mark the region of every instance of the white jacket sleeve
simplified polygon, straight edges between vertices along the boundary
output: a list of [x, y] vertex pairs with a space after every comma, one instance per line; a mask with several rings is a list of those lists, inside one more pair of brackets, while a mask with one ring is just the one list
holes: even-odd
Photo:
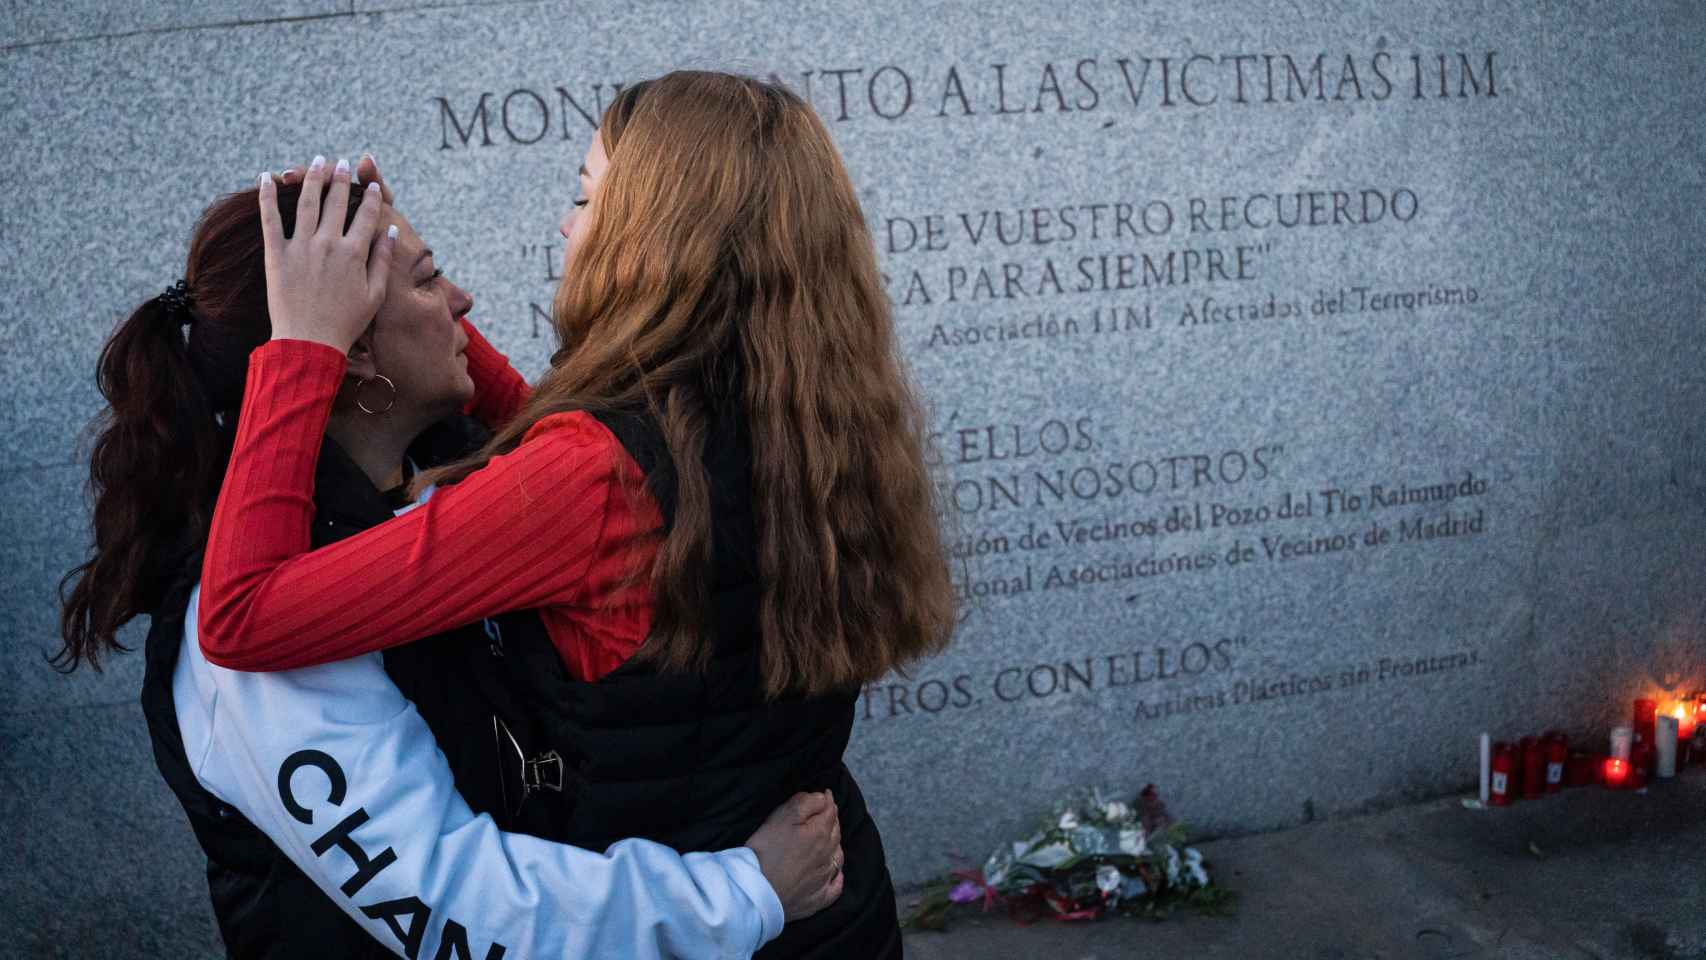
[[173, 689], [187, 754], [201, 784], [256, 825], [345, 911], [381, 942], [405, 957], [504, 960], [556, 958], [745, 958], [782, 931], [782, 908], [748, 848], [682, 855], [662, 845], [635, 839], [617, 842], [602, 854], [498, 830], [488, 815], [475, 816], [455, 790], [450, 769], [423, 719], [385, 674], [379, 655], [280, 673], [241, 673], [213, 666], [202, 657], [195, 633], [199, 588], [191, 597]]

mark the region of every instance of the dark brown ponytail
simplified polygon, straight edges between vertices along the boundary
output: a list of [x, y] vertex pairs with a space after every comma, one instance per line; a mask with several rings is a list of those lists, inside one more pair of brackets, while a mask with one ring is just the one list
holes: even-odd
[[[253, 189], [222, 197], [204, 212], [193, 234], [185, 271], [182, 307], [169, 296], [154, 297], [135, 309], [104, 345], [97, 368], [97, 385], [108, 406], [93, 426], [98, 433], [91, 450], [89, 487], [94, 502], [92, 555], [60, 581], [62, 648], [51, 662], [68, 673], [84, 661], [98, 671], [102, 655], [126, 649], [115, 639], [118, 629], [138, 615], [154, 613], [172, 580], [201, 548], [228, 461], [250, 352], [270, 338], [257, 192]], [[293, 228], [298, 187], [279, 186], [279, 206], [287, 235]], [[353, 215], [361, 195], [356, 190], [347, 213]]]

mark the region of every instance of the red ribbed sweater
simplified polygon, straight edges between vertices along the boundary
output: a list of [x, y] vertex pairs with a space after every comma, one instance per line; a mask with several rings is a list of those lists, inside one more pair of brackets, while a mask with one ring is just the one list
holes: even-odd
[[[216, 665], [250, 671], [287, 669], [334, 661], [416, 640], [497, 613], [536, 608], [572, 676], [595, 680], [630, 658], [644, 641], [652, 619], [652, 598], [647, 578], [630, 571], [649, 569], [662, 516], [639, 482], [640, 470], [608, 429], [587, 413], [546, 416], [528, 431], [521, 445], [457, 484], [436, 490], [425, 505], [329, 547], [310, 552], [314, 472], [327, 420], [347, 364], [334, 348], [306, 341], [276, 340], [253, 351], [233, 454], [215, 512], [204, 562], [198, 629], [203, 654]], [[495, 428], [514, 415], [530, 391], [505, 358], [467, 323], [469, 372], [478, 389], [468, 411]]]

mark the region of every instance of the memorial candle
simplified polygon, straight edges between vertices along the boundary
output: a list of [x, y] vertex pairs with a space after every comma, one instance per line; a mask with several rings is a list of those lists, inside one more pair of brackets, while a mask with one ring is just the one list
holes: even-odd
[[1490, 805], [1503, 806], [1509, 805], [1516, 793], [1515, 787], [1516, 773], [1518, 765], [1515, 751], [1510, 743], [1498, 742], [1491, 745], [1489, 795]]
[[1598, 781], [1600, 768], [1603, 759], [1585, 752], [1572, 751], [1567, 762], [1565, 786], [1570, 787], [1577, 787], [1589, 785]]
[[1638, 744], [1632, 749], [1626, 786], [1630, 789], [1641, 790], [1645, 788], [1651, 775], [1655, 754], [1651, 741]]
[[1693, 704], [1679, 701], [1671, 712], [1678, 722], [1678, 740], [1687, 740], [1694, 736], [1698, 721]]
[[1632, 748], [1632, 740], [1633, 732], [1631, 727], [1617, 727], [1612, 730], [1610, 740], [1610, 756], [1616, 759], [1627, 761], [1630, 757]]
[[1654, 742], [1656, 759], [1655, 768], [1656, 776], [1660, 778], [1674, 777], [1676, 772], [1677, 744], [1677, 718], [1672, 715], [1661, 715], [1656, 717]]
[[1479, 791], [1479, 801], [1484, 807], [1490, 803], [1491, 749], [1490, 735], [1484, 732], [1479, 739], [1479, 772], [1480, 776]]
[[1565, 781], [1566, 766], [1568, 757], [1567, 738], [1562, 732], [1554, 731], [1547, 734], [1544, 744], [1546, 754], [1545, 793], [1555, 793], [1562, 789]]
[[1538, 738], [1530, 736], [1521, 738], [1519, 742], [1520, 794], [1523, 799], [1538, 797], [1545, 791], [1545, 752]]
[[1677, 723], [1676, 764], [1678, 771], [1699, 760], [1693, 754], [1693, 742], [1697, 726], [1694, 701], [1689, 699], [1678, 702], [1669, 712]]
[[1634, 701], [1632, 723], [1633, 745], [1652, 744], [1655, 719], [1657, 710], [1657, 701], [1646, 698], [1639, 698]]
[[1687, 759], [1688, 763], [1706, 763], [1706, 691], [1694, 693], [1684, 704], [1694, 719], [1694, 734], [1690, 741]]
[[1624, 786], [1629, 774], [1629, 765], [1628, 761], [1614, 757], [1609, 757], [1604, 760], [1602, 770], [1602, 781], [1608, 789], [1620, 789]]

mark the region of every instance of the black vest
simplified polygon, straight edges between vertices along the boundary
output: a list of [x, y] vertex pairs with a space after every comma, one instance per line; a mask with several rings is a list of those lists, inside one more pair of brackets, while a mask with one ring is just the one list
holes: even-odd
[[[540, 736], [568, 758], [566, 793], [574, 798], [569, 819], [558, 839], [595, 850], [628, 836], [647, 837], [685, 852], [740, 846], [772, 811], [796, 791], [832, 789], [839, 805], [845, 858], [845, 893], [829, 908], [788, 928], [759, 954], [760, 958], [811, 957], [887, 958], [902, 955], [894, 895], [880, 840], [857, 785], [841, 761], [853, 723], [857, 689], [829, 696], [764, 698], [758, 654], [760, 583], [752, 494], [750, 441], [740, 416], [715, 420], [706, 444], [705, 464], [711, 485], [713, 661], [705, 671], [664, 673], [633, 659], [597, 682], [571, 682], [550, 645], [531, 646], [511, 663], [520, 670], [514, 688], [529, 699], [526, 713], [540, 722]], [[609, 414], [599, 416], [641, 468], [669, 529], [675, 512], [675, 478], [660, 430], [650, 416]]]

